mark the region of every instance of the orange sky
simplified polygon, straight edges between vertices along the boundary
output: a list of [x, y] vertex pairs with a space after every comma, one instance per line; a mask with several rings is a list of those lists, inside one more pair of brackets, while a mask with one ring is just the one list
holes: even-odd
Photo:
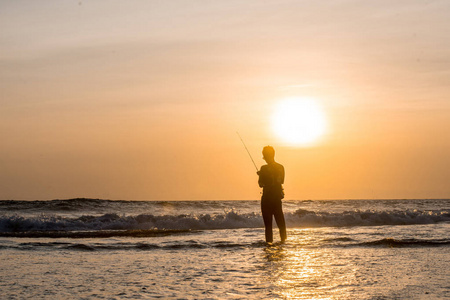
[[[286, 167], [286, 199], [421, 198], [450, 198], [450, 36], [449, 1], [113, 1], [13, 1], [0, 3], [0, 199], [47, 199], [81, 197], [140, 200], [259, 199], [256, 172], [235, 131], [240, 131], [258, 165], [264, 164], [260, 153], [263, 146], [270, 144], [276, 148], [276, 159]], [[320, 104], [327, 118], [328, 131], [318, 142], [308, 147], [294, 147], [281, 141], [273, 132], [270, 123], [271, 113], [277, 102], [287, 97], [310, 97]]]

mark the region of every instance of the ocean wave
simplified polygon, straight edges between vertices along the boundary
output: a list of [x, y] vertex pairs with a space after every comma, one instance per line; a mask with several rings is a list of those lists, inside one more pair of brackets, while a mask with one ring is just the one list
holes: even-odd
[[173, 241], [166, 243], [131, 242], [107, 243], [90, 242], [87, 240], [82, 240], [82, 242], [32, 242], [18, 243], [10, 245], [4, 245], [0, 246], [0, 250], [12, 249], [25, 251], [46, 250], [64, 250], [88, 252], [101, 251], [139, 251], [172, 250], [219, 249], [233, 249], [264, 248], [269, 252], [282, 249], [297, 249], [298, 246], [309, 248], [325, 247], [352, 248], [356, 247], [371, 248], [417, 248], [440, 247], [446, 247], [450, 246], [450, 239], [405, 239], [385, 238], [383, 239], [361, 242], [345, 240], [337, 241], [330, 241], [324, 244], [296, 244], [289, 241], [285, 243], [268, 244], [262, 241], [254, 242], [209, 241], [200, 242], [194, 240], [180, 241]]
[[105, 230], [83, 231], [63, 231], [59, 230], [55, 231], [54, 230], [48, 231], [30, 231], [0, 232], [0, 237], [10, 237], [33, 238], [99, 238], [122, 237], [134, 237], [138, 238], [151, 237], [156, 237], [192, 233], [196, 231], [189, 230], [151, 229], [149, 230]]
[[[241, 213], [231, 210], [220, 214], [204, 214], [160, 215], [145, 214], [133, 215], [119, 215], [114, 213], [104, 214], [99, 216], [93, 215], [84, 215], [80, 217], [72, 217], [48, 215], [43, 214], [36, 217], [13, 215], [0, 216], [0, 232], [4, 233], [60, 231], [58, 232], [75, 231], [160, 230], [199, 230], [222, 229], [253, 228], [260, 228], [264, 226], [260, 213]], [[394, 225], [432, 224], [444, 222], [450, 222], [450, 214], [448, 210], [423, 211], [417, 210], [395, 211], [349, 211], [334, 213], [320, 211], [316, 212], [301, 209], [294, 212], [285, 214], [287, 226], [293, 228], [367, 226]]]
[[384, 238], [384, 239], [347, 245], [345, 246], [352, 246], [375, 247], [388, 247], [392, 248], [413, 247], [435, 247], [446, 246], [450, 245], [450, 239], [435, 239], [431, 240], [415, 239], [402, 239]]
[[95, 199], [85, 198], [74, 198], [76, 199], [56, 200], [51, 200], [45, 201], [39, 200], [29, 201], [7, 200], [0, 200], [0, 212], [9, 212], [28, 213], [32, 214], [41, 213], [56, 213], [77, 215], [82, 214], [87, 212], [100, 214], [113, 213], [119, 211], [128, 213], [137, 212], [150, 212], [156, 215], [166, 214], [169, 211], [173, 212], [178, 210], [185, 212], [221, 212], [225, 209], [229, 209], [236, 206], [242, 209], [251, 209], [258, 206], [259, 201], [212, 201], [140, 201]]
[[346, 237], [343, 237], [339, 238], [333, 238], [323, 239], [322, 242], [350, 242], [354, 241], [354, 239]]
[[82, 242], [84, 243], [65, 243], [43, 242], [31, 242], [0, 246], [0, 249], [11, 249], [29, 251], [33, 251], [41, 249], [50, 250], [61, 250], [84, 251], [92, 252], [93, 251], [127, 251], [131, 250], [140, 251], [167, 250], [205, 249], [244, 248], [261, 248], [269, 246], [263, 242], [235, 243], [226, 241], [214, 242], [203, 242], [203, 243], [195, 241], [175, 241], [167, 244], [143, 243], [144, 242], [133, 243], [108, 243], [110, 244]]
[[398, 210], [390, 211], [358, 210], [335, 213], [321, 211], [317, 212], [299, 209], [293, 213], [286, 216], [287, 224], [299, 225], [303, 227], [337, 227], [360, 226], [404, 225], [427, 224], [432, 224], [444, 222], [450, 222], [450, 214], [449, 210], [436, 210], [432, 211], [428, 210], [424, 211], [418, 210], [408, 210], [402, 211]]
[[232, 210], [223, 214], [212, 215], [208, 214], [194, 215], [171, 215], [157, 216], [150, 214], [131, 215], [105, 214], [100, 216], [86, 215], [77, 218], [73, 218], [61, 216], [41, 215], [38, 217], [26, 217], [18, 215], [6, 216], [0, 216], [0, 232], [46, 231], [77, 231], [100, 230], [138, 230], [161, 229], [186, 230], [228, 229], [243, 228], [257, 228], [262, 226], [262, 220], [260, 216], [254, 213], [248, 214], [240, 214]]
[[119, 204], [128, 202], [130, 201], [116, 201], [99, 199], [81, 198], [72, 199], [58, 200], [60, 199], [45, 201], [40, 200], [30, 201], [4, 200], [0, 200], [0, 209], [12, 211], [17, 210], [54, 211], [74, 211], [107, 207], [113, 203], [117, 203]]

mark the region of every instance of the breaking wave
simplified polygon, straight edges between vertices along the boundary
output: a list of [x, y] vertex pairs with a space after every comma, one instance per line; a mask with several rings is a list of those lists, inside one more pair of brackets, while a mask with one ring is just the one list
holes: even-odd
[[[264, 227], [260, 213], [241, 213], [231, 210], [220, 214], [205, 214], [159, 215], [146, 214], [132, 215], [120, 215], [113, 213], [104, 214], [99, 216], [91, 215], [84, 215], [80, 217], [57, 216], [43, 214], [34, 217], [22, 216], [17, 214], [0, 216], [0, 236], [8, 236], [6, 233], [61, 231], [107, 231], [160, 230], [199, 230], [222, 229], [253, 228], [259, 228]], [[364, 226], [397, 225], [430, 224], [450, 222], [450, 214], [448, 210], [421, 211], [417, 210], [395, 211], [373, 211], [369, 210], [363, 211], [358, 210], [332, 213], [320, 211], [317, 212], [301, 209], [294, 212], [285, 214], [287, 226], [292, 228]]]
[[287, 217], [287, 222], [292, 225], [302, 227], [337, 227], [360, 226], [404, 225], [431, 224], [446, 222], [450, 222], [450, 214], [449, 210], [437, 210], [431, 211], [411, 210], [401, 211], [397, 210], [391, 211], [374, 211], [370, 210], [362, 211], [358, 210], [335, 213], [323, 212], [317, 212], [299, 209]]

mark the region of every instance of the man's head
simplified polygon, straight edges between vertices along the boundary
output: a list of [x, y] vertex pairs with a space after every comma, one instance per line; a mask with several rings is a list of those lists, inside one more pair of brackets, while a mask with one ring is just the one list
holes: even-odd
[[267, 162], [272, 162], [274, 161], [275, 151], [273, 147], [271, 146], [265, 146], [263, 149], [262, 153], [263, 155], [263, 159]]

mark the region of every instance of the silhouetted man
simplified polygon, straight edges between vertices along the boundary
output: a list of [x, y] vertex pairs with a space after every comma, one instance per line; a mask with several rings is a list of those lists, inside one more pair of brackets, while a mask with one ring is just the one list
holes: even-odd
[[283, 166], [274, 160], [275, 152], [274, 148], [270, 146], [265, 146], [262, 151], [263, 159], [268, 163], [260, 168], [262, 169], [256, 173], [259, 175], [258, 185], [263, 188], [263, 192], [261, 200], [261, 207], [265, 228], [265, 237], [267, 243], [272, 243], [273, 241], [272, 220], [274, 215], [280, 233], [281, 241], [283, 242], [287, 239], [285, 221], [282, 209], [282, 204], [281, 200], [284, 196], [282, 185], [284, 182], [285, 172]]

